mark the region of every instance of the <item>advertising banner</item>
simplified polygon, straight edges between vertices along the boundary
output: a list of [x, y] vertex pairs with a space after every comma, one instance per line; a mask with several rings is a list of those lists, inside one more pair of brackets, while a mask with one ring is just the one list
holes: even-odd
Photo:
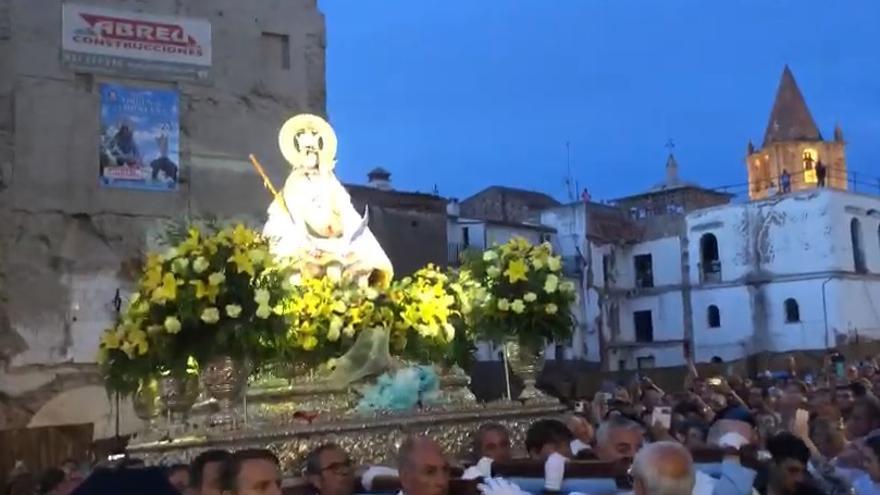
[[65, 66], [76, 70], [88, 72], [99, 72], [153, 79], [206, 81], [210, 78], [211, 56], [211, 25], [207, 20], [182, 17], [161, 16], [113, 10], [98, 7], [64, 3], [62, 7], [62, 61]]
[[151, 190], [174, 191], [178, 186], [179, 158], [179, 99], [176, 91], [164, 90], [138, 89], [104, 83], [101, 87], [101, 123], [99, 177], [103, 186]]

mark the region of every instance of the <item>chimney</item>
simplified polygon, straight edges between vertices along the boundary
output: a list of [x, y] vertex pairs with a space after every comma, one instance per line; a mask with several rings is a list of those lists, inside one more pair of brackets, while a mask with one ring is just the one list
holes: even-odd
[[446, 207], [447, 215], [451, 217], [456, 218], [460, 216], [460, 205], [458, 199], [454, 198], [451, 198]]
[[367, 174], [369, 186], [379, 190], [388, 191], [392, 190], [390, 179], [391, 173], [380, 167], [376, 167]]

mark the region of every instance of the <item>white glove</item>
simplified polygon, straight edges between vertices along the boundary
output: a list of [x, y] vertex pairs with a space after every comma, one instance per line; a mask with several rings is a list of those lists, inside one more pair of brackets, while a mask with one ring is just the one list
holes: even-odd
[[552, 453], [545, 462], [544, 470], [545, 474], [545, 489], [551, 491], [560, 491], [565, 472], [565, 466], [567, 459], [559, 453]]
[[721, 436], [721, 437], [718, 441], [718, 445], [723, 448], [731, 447], [738, 450], [742, 447], [749, 444], [749, 440], [739, 433], [735, 432], [729, 432]]
[[493, 459], [487, 457], [483, 457], [477, 462], [476, 467], [481, 473], [484, 478], [490, 478], [492, 473], [491, 471], [493, 462]]
[[478, 485], [477, 487], [482, 495], [529, 495], [517, 485], [502, 478], [488, 478], [485, 482]]

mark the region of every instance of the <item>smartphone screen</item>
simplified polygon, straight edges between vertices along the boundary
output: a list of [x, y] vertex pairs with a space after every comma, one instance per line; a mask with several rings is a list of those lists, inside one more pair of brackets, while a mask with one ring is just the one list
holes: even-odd
[[845, 363], [841, 361], [838, 361], [834, 363], [835, 375], [840, 378], [846, 377], [845, 376]]
[[657, 406], [652, 412], [652, 424], [658, 424], [662, 425], [665, 429], [669, 429], [671, 426], [671, 408], [667, 406]]

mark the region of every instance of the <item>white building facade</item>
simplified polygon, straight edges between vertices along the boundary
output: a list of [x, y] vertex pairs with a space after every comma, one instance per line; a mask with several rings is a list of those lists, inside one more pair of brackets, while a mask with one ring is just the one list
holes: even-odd
[[716, 356], [728, 361], [758, 353], [825, 349], [860, 338], [871, 340], [880, 339], [880, 199], [836, 190], [813, 190], [745, 204], [702, 210], [687, 216], [688, 244], [700, 260], [689, 267], [689, 280], [692, 287], [695, 359], [706, 362]]

